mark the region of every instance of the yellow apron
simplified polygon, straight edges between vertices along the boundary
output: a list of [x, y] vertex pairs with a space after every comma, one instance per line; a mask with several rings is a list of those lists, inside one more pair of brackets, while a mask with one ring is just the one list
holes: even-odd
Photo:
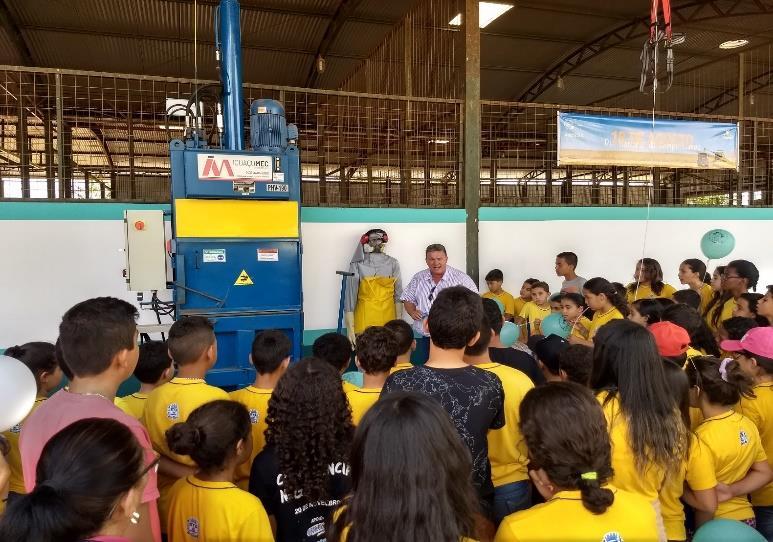
[[391, 320], [396, 318], [395, 310], [394, 289], [396, 278], [379, 276], [362, 277], [359, 284], [357, 304], [354, 313], [354, 326], [356, 335], [362, 333], [368, 326], [381, 326]]

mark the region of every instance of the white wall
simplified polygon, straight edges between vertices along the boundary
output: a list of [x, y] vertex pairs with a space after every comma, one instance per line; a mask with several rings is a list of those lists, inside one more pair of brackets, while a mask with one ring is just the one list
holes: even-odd
[[[136, 303], [136, 294], [127, 291], [121, 272], [124, 266], [122, 220], [0, 220], [0, 348], [31, 340], [54, 340], [62, 313], [75, 303], [92, 296], [111, 295]], [[516, 295], [523, 279], [532, 276], [544, 279], [556, 290], [560, 282], [553, 272], [554, 257], [559, 251], [572, 250], [580, 256], [579, 273], [588, 278], [599, 275], [621, 282], [629, 282], [636, 260], [641, 256], [644, 222], [634, 220], [558, 220], [554, 221], [496, 221], [480, 223], [480, 258], [481, 284], [488, 269], [496, 267], [504, 270], [507, 288]], [[369, 227], [383, 227], [389, 234], [388, 252], [400, 261], [405, 284], [417, 270], [424, 269], [424, 248], [433, 241], [442, 243], [448, 248], [450, 265], [465, 268], [464, 223], [384, 223], [372, 224], [354, 223], [303, 223], [302, 228], [304, 247], [304, 306], [307, 329], [323, 329], [336, 327], [340, 281], [334, 271], [346, 269], [358, 239]], [[700, 257], [699, 238], [710, 228], [724, 227], [736, 236], [736, 249], [723, 263], [735, 258], [749, 259], [758, 265], [761, 275], [760, 286], [773, 283], [773, 252], [770, 241], [773, 224], [770, 220], [747, 221], [653, 220], [649, 224], [646, 255], [658, 259], [662, 265], [668, 282], [679, 288], [676, 276], [678, 264], [687, 257]], [[141, 323], [154, 323], [154, 315], [146, 310], [141, 317]]]

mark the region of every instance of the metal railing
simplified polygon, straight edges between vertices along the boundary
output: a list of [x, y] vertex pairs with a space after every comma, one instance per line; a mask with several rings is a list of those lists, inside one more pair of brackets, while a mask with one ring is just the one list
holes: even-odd
[[[0, 68], [0, 198], [83, 199], [158, 202], [169, 201], [168, 141], [181, 135], [182, 119], [166, 115], [167, 98], [188, 98], [198, 86], [215, 82], [172, 78], [4, 66]], [[273, 98], [284, 102], [287, 118], [299, 127], [302, 165], [303, 204], [308, 206], [461, 207], [459, 186], [462, 161], [462, 101], [424, 98], [245, 84], [244, 99]], [[482, 205], [643, 205], [649, 200], [654, 205], [773, 205], [773, 119], [747, 118], [741, 122], [741, 171], [715, 171], [593, 167], [556, 167], [556, 113], [559, 109], [641, 116], [651, 112], [488, 101], [482, 103], [480, 195]], [[667, 113], [664, 117], [738, 121], [733, 117], [701, 116]]]

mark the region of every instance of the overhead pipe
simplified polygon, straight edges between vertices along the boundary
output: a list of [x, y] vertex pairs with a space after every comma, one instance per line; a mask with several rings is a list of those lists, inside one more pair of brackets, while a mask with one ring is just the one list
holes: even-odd
[[241, 46], [240, 21], [240, 8], [238, 0], [221, 0], [218, 14], [220, 53], [220, 73], [223, 90], [223, 111], [224, 147], [229, 150], [244, 151], [244, 125]]

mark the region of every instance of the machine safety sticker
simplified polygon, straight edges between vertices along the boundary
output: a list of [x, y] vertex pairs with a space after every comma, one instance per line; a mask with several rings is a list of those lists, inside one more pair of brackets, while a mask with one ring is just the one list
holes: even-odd
[[236, 286], [249, 286], [255, 284], [245, 270], [243, 270], [237, 278], [234, 284]]
[[275, 262], [279, 261], [279, 249], [257, 249], [257, 260], [260, 262]]
[[226, 249], [203, 249], [203, 263], [226, 263]]
[[199, 153], [197, 157], [198, 174], [199, 180], [208, 181], [230, 181], [271, 182], [273, 178], [272, 162], [270, 156], [261, 156]]
[[286, 184], [267, 184], [266, 187], [266, 191], [269, 192], [273, 192], [288, 193], [289, 191], [289, 186]]

